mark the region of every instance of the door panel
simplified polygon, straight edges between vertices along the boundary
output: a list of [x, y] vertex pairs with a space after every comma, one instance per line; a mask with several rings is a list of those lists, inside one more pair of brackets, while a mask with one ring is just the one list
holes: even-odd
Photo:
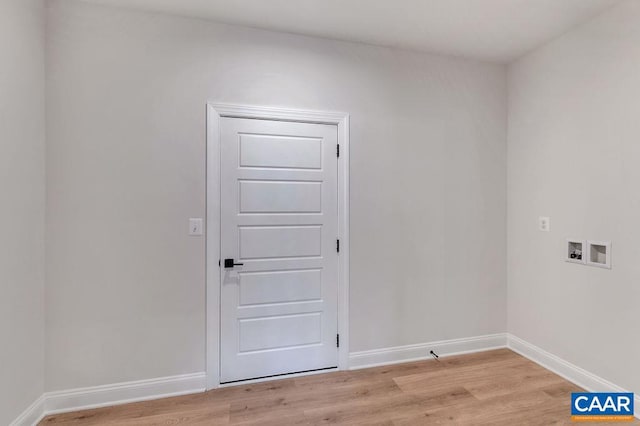
[[321, 256], [322, 227], [318, 225], [307, 225], [303, 226], [239, 227], [239, 231], [240, 259], [269, 259], [283, 257], [302, 257]]
[[321, 196], [322, 184], [318, 182], [269, 181], [241, 181], [239, 190], [240, 192], [240, 213], [321, 213]]
[[320, 301], [322, 294], [322, 272], [320, 268], [310, 270], [298, 270], [239, 273], [239, 306], [256, 305], [261, 304], [312, 301]]
[[239, 352], [246, 352], [263, 350], [286, 347], [292, 348], [298, 346], [313, 344], [321, 344], [322, 312], [262, 318], [240, 319], [240, 325]]
[[240, 134], [239, 138], [240, 150], [240, 167], [261, 167], [307, 169], [321, 169], [322, 161], [322, 148], [323, 140], [315, 137], [289, 137], [265, 134]]
[[337, 206], [337, 126], [329, 125], [247, 119], [221, 118], [221, 255], [243, 265], [221, 270], [221, 383], [337, 366], [338, 351], [336, 346], [337, 318], [338, 255], [335, 245], [338, 227]]

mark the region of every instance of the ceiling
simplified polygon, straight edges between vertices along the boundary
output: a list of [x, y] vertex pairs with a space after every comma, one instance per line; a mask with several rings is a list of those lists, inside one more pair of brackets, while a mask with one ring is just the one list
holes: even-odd
[[447, 54], [503, 63], [509, 62], [609, 8], [621, 0], [84, 0], [90, 2], [172, 14], [277, 31], [374, 44], [428, 52]]

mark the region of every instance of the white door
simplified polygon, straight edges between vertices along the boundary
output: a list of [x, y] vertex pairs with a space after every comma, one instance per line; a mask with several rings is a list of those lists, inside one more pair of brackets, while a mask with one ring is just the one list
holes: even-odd
[[220, 118], [221, 162], [221, 383], [334, 367], [338, 366], [337, 329], [338, 254], [337, 249], [338, 223], [337, 186], [337, 127], [332, 125], [235, 118]]

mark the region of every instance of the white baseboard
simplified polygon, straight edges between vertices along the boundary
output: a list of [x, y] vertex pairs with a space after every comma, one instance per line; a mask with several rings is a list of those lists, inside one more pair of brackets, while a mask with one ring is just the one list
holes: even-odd
[[[610, 382], [536, 346], [508, 333], [508, 347], [515, 352], [525, 357], [571, 382], [583, 388], [589, 392], [630, 392]], [[640, 418], [640, 395], [635, 394], [635, 416]]]
[[[626, 390], [602, 378], [566, 361], [511, 334], [502, 333], [489, 335], [365, 351], [350, 353], [349, 358], [349, 369], [356, 369], [421, 360], [431, 358], [429, 351], [433, 350], [441, 356], [447, 356], [478, 352], [507, 347], [590, 392], [627, 392]], [[196, 393], [206, 391], [206, 373], [197, 373], [129, 382], [45, 393], [23, 412], [10, 426], [34, 426], [47, 415], [128, 403]], [[635, 416], [640, 418], [640, 395], [635, 395]]]
[[121, 404], [195, 393], [204, 391], [206, 386], [206, 373], [196, 373], [161, 378], [128, 382], [122, 383], [45, 393], [45, 411], [47, 415], [52, 414]]
[[31, 426], [36, 424], [47, 415], [117, 405], [196, 393], [205, 391], [206, 383], [206, 375], [204, 372], [151, 379], [60, 391], [48, 392], [43, 395], [19, 417], [10, 426]]
[[432, 350], [440, 356], [447, 356], [484, 351], [494, 349], [503, 348], [507, 346], [507, 337], [506, 333], [496, 334], [449, 340], [409, 345], [349, 353], [349, 369], [358, 369], [407, 362], [422, 360], [431, 358], [430, 351]]
[[38, 399], [31, 404], [21, 415], [12, 422], [9, 426], [27, 426], [36, 425], [45, 415], [45, 399], [43, 394]]

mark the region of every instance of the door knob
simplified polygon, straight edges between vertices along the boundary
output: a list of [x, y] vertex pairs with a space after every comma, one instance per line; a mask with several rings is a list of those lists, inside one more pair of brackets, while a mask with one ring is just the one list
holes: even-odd
[[241, 266], [245, 264], [241, 263], [235, 263], [234, 259], [232, 258], [226, 258], [228, 259], [224, 259], [224, 267], [227, 268], [232, 268], [235, 266]]

